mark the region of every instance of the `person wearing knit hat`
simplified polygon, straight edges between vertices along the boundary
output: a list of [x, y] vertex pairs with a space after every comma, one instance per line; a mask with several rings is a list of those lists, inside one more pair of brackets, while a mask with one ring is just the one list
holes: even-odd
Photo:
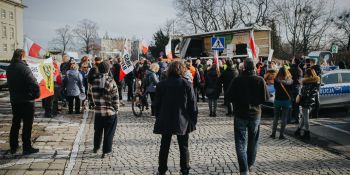
[[114, 134], [116, 130], [117, 122], [117, 114], [119, 106], [118, 88], [113, 78], [109, 73], [110, 69], [108, 61], [104, 61], [98, 65], [99, 72], [93, 79], [91, 83], [91, 91], [88, 91], [92, 97], [92, 102], [94, 105], [95, 116], [94, 127], [94, 145], [93, 152], [96, 153], [100, 148], [102, 140], [102, 135], [104, 136], [103, 141], [102, 158], [104, 158], [107, 154], [112, 152], [112, 146]]

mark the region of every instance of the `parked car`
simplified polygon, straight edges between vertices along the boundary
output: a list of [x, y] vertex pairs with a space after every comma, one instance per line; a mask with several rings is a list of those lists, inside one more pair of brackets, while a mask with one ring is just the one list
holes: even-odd
[[5, 70], [0, 68], [0, 90], [2, 90], [2, 88], [6, 88], [7, 86], [7, 78], [6, 71]]
[[[335, 69], [337, 70], [333, 70], [326, 72], [324, 72], [321, 77], [320, 100], [320, 104], [321, 108], [342, 107], [346, 107], [350, 112], [350, 70], [348, 69]], [[270, 93], [270, 99], [262, 106], [265, 108], [273, 108], [274, 96], [274, 91], [273, 84], [271, 87], [271, 84], [268, 88]]]

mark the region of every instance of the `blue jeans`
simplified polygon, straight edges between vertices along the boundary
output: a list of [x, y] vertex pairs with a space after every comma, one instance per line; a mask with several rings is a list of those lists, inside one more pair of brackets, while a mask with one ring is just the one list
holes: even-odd
[[247, 173], [249, 168], [254, 165], [256, 159], [256, 155], [258, 146], [259, 133], [260, 127], [260, 118], [255, 120], [244, 119], [236, 117], [235, 116], [234, 123], [234, 131], [236, 151], [237, 156], [239, 165], [240, 173], [242, 174]]

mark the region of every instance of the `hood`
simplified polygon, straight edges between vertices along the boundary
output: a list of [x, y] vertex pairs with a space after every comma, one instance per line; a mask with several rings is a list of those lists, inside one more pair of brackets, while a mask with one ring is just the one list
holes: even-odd
[[79, 71], [77, 70], [71, 70], [67, 71], [67, 76], [79, 76]]
[[318, 76], [316, 77], [308, 77], [303, 79], [302, 82], [303, 83], [319, 83], [320, 82], [320, 78]]

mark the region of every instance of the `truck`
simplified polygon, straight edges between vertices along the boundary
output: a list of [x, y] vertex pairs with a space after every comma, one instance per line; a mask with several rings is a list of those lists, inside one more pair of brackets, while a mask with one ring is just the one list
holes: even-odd
[[214, 53], [211, 49], [211, 37], [225, 37], [225, 47], [224, 51], [220, 51], [219, 58], [244, 58], [248, 56], [247, 52], [247, 48], [249, 45], [249, 41], [251, 32], [253, 32], [255, 44], [259, 49], [259, 57], [267, 58], [271, 49], [271, 28], [263, 26], [260, 27], [255, 26], [247, 27], [218, 31], [209, 32], [182, 36], [181, 41], [175, 50], [175, 56], [182, 58], [199, 58], [204, 59], [213, 58]]

